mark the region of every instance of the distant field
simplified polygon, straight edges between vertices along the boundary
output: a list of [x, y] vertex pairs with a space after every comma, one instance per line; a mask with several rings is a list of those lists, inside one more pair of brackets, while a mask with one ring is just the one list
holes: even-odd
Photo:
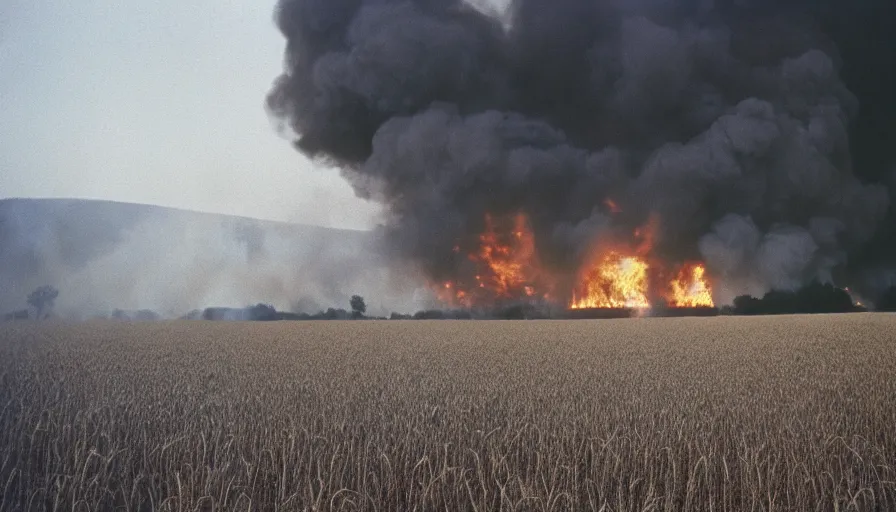
[[0, 510], [608, 510], [896, 510], [896, 315], [857, 314], [840, 316], [491, 322], [198, 323], [40, 325], [24, 323], [0, 325]]

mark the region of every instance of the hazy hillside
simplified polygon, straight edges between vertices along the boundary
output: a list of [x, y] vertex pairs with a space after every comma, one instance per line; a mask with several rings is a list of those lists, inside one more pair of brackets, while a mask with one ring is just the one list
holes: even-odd
[[345, 304], [352, 293], [365, 294], [372, 309], [410, 309], [411, 284], [396, 282], [375, 254], [375, 240], [370, 232], [341, 230], [179, 210], [154, 206], [98, 201], [54, 199], [0, 199], [0, 312], [23, 307], [26, 294], [40, 284], [52, 284], [61, 290], [56, 310], [68, 316], [83, 316], [107, 312], [115, 308], [129, 309], [150, 308], [171, 316], [209, 305], [241, 305], [263, 301], [284, 309], [310, 310]]

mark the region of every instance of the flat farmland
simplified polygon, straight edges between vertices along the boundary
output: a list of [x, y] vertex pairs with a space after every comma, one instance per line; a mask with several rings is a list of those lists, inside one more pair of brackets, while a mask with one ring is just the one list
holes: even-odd
[[713, 510], [896, 510], [896, 315], [856, 314], [840, 316], [735, 317], [589, 321], [209, 323], [204, 322], [51, 324], [11, 323], [0, 325], [0, 510], [402, 510], [603, 510], [608, 511]]

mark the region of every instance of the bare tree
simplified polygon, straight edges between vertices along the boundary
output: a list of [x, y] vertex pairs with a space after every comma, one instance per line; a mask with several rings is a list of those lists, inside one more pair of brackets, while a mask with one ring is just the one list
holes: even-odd
[[357, 295], [353, 295], [350, 300], [350, 304], [353, 314], [353, 318], [358, 318], [362, 317], [366, 311], [366, 305], [364, 300], [362, 296]]
[[57, 289], [49, 285], [45, 285], [38, 288], [28, 295], [27, 303], [36, 309], [36, 318], [40, 320], [48, 317], [54, 307], [54, 303], [59, 294]]

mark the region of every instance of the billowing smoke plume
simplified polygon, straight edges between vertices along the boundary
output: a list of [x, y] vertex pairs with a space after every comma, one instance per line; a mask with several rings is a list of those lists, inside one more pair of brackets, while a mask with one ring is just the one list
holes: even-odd
[[[305, 154], [340, 167], [359, 195], [388, 205], [387, 233], [394, 248], [437, 280], [454, 275], [465, 258], [452, 248], [474, 244], [486, 214], [503, 215], [523, 211], [529, 215], [543, 262], [554, 268], [573, 268], [594, 238], [613, 232], [629, 232], [653, 215], [658, 221], [656, 253], [670, 261], [703, 258], [714, 277], [732, 293], [794, 287], [813, 278], [827, 280], [872, 238], [888, 211], [889, 195], [885, 186], [863, 183], [853, 170], [849, 133], [861, 103], [840, 78], [843, 59], [834, 41], [826, 35], [812, 2], [782, 8], [783, 2], [654, 0], [516, 0], [502, 16], [489, 15], [461, 0], [280, 0], [276, 19], [288, 42], [285, 70], [268, 97], [269, 108], [299, 135], [295, 146]], [[611, 216], [606, 200], [618, 204], [624, 214]]]

